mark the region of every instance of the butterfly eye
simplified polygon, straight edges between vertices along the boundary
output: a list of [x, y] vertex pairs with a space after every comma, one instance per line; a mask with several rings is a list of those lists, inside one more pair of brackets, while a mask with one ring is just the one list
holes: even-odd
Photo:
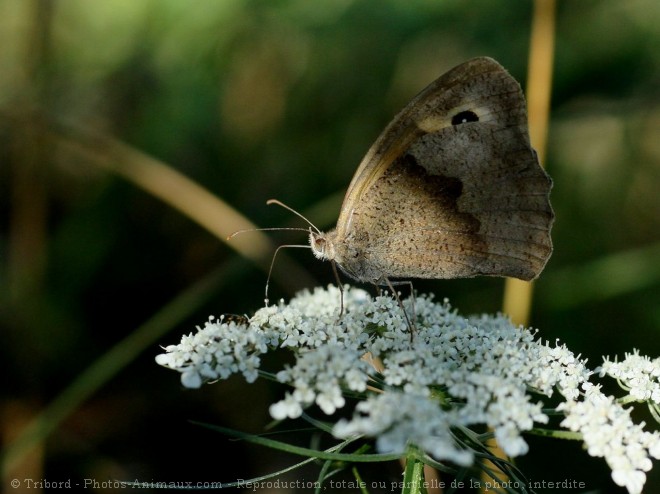
[[475, 122], [479, 121], [479, 117], [473, 112], [468, 110], [464, 111], [458, 113], [452, 117], [451, 124], [454, 125], [458, 125], [471, 122]]

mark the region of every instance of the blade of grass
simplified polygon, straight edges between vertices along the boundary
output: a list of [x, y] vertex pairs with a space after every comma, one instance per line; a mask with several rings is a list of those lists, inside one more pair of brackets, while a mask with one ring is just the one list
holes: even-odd
[[660, 281], [660, 243], [616, 253], [583, 263], [577, 266], [571, 266], [549, 273], [544, 280], [542, 289], [544, 294], [542, 303], [546, 306], [556, 309], [570, 309], [587, 303], [603, 301], [608, 299], [652, 286]]
[[[552, 83], [552, 70], [554, 58], [555, 0], [535, 0], [532, 22], [528, 68], [528, 75], [526, 93], [527, 97], [530, 140], [542, 165], [545, 161]], [[533, 283], [510, 278], [506, 278], [503, 305], [503, 312], [509, 315], [515, 324], [527, 325], [531, 308]]]
[[218, 269], [187, 289], [124, 339], [95, 361], [52, 401], [17, 438], [3, 449], [2, 475], [13, 470], [12, 469], [36, 443], [43, 440], [56, 429], [59, 424], [96, 391], [131, 362], [146, 348], [154, 345], [158, 338], [182, 321], [205, 303], [216, 291], [221, 284], [232, 278], [232, 271], [238, 273], [241, 262], [231, 262]]
[[[534, 4], [531, 28], [527, 86], [526, 91], [528, 107], [528, 119], [531, 145], [535, 148], [539, 161], [542, 166], [545, 161], [549, 120], [549, 116], [552, 87], [552, 71], [554, 59], [555, 29], [555, 0], [535, 0]], [[503, 300], [503, 312], [509, 315], [513, 323], [519, 325], [528, 325], [531, 311], [533, 283], [511, 278], [506, 278]], [[489, 445], [493, 454], [499, 458], [506, 458], [505, 454], [494, 440]]]
[[366, 482], [363, 481], [357, 469], [357, 467], [353, 467], [352, 472], [355, 478], [358, 483], [358, 487], [360, 490], [361, 494], [369, 494], [369, 492], [367, 488], [366, 487]]
[[[53, 137], [61, 152], [72, 154], [85, 162], [113, 172], [167, 204], [204, 228], [232, 249], [253, 262], [263, 270], [268, 272], [275, 248], [267, 235], [254, 229], [258, 227], [225, 202], [169, 165], [111, 136], [98, 132], [84, 131], [71, 125], [51, 124], [54, 129]], [[307, 272], [285, 255], [279, 254], [272, 278], [291, 293], [318, 284]], [[228, 240], [229, 236], [239, 230], [251, 230], [248, 235], [239, 235]]]

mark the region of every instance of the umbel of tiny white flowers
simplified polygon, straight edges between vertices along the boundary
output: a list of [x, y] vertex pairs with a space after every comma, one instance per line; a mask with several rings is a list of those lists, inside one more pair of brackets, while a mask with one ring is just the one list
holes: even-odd
[[[317, 405], [327, 416], [346, 406], [345, 392], [361, 397], [350, 419], [337, 420], [332, 433], [339, 439], [360, 435], [374, 438], [378, 452], [404, 454], [410, 443], [438, 460], [449, 461], [459, 466], [469, 466], [474, 460], [474, 452], [456, 441], [452, 429], [490, 426], [501, 449], [512, 458], [526, 453], [529, 447], [521, 434], [549, 422], [538, 397], [549, 397], [558, 392], [564, 398], [557, 410], [566, 415], [561, 426], [581, 434], [590, 455], [604, 458], [612, 470], [612, 479], [631, 493], [640, 493], [653, 458], [660, 458], [660, 436], [633, 422], [628, 411], [588, 380], [594, 377], [584, 361], [563, 346], [540, 341], [534, 331], [515, 327], [503, 315], [461, 316], [445, 302], [439, 303], [424, 295], [403, 301], [407, 313], [415, 314], [416, 337], [411, 341], [405, 315], [395, 299], [386, 295], [373, 298], [362, 290], [344, 287], [344, 315], [338, 320], [339, 289], [332, 287], [299, 294], [290, 301], [260, 309], [248, 322], [212, 318], [155, 359], [159, 364], [180, 372], [182, 385], [192, 388], [239, 373], [250, 383], [258, 378], [262, 354], [282, 348], [293, 353], [294, 363], [274, 372], [278, 380], [290, 387], [283, 399], [271, 405], [270, 412], [274, 419], [297, 418], [308, 406]], [[639, 398], [658, 399], [658, 363], [645, 361], [645, 376], [653, 376], [654, 385], [627, 386]], [[380, 373], [362, 358], [367, 353], [383, 362]], [[630, 371], [617, 371], [607, 360], [600, 372], [614, 372], [619, 380]]]

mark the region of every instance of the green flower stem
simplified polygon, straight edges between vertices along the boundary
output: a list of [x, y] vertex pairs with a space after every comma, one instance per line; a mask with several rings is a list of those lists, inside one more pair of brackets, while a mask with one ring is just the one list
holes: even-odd
[[622, 405], [623, 405], [640, 401], [636, 398], [630, 395], [625, 396], [617, 399], [617, 402]]
[[424, 486], [424, 464], [417, 457], [417, 452], [410, 452], [406, 458], [406, 467], [405, 467], [403, 483], [402, 494], [426, 494], [427, 490]]
[[583, 440], [582, 434], [578, 432], [569, 431], [561, 430], [552, 430], [548, 429], [534, 428], [527, 432], [527, 433], [539, 436], [570, 440]]

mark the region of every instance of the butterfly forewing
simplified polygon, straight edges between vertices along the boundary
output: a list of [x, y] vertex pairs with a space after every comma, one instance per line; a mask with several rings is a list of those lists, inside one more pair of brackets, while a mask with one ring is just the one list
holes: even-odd
[[419, 94], [390, 124], [372, 147], [358, 169], [346, 195], [336, 230], [332, 236], [337, 263], [354, 278], [367, 281], [376, 281], [391, 277], [408, 278], [447, 278], [494, 275], [533, 279], [539, 274], [551, 253], [550, 229], [554, 217], [549, 201], [550, 179], [540, 166], [528, 140], [525, 102], [519, 85], [502, 67], [491, 59], [479, 58], [465, 63], [441, 77]]

